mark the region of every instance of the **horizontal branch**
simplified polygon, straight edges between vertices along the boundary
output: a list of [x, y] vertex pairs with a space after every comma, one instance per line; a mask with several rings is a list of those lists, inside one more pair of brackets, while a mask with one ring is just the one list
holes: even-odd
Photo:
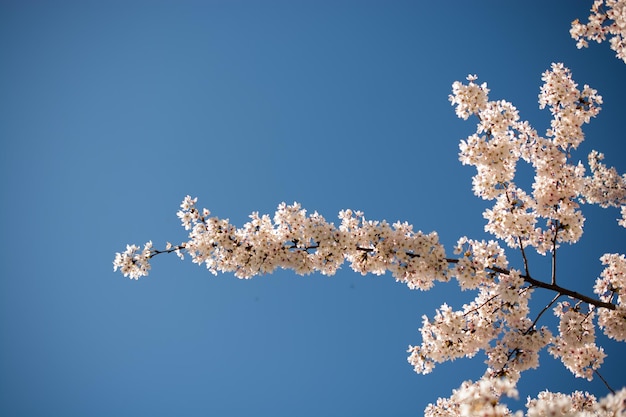
[[185, 247], [184, 243], [180, 245], [174, 246], [168, 249], [162, 250], [152, 249], [150, 252], [149, 258], [151, 258], [154, 256], [165, 253], [170, 253], [175, 252], [181, 250], [185, 248]]
[[[559, 294], [571, 297], [595, 306], [612, 310], [616, 310], [617, 306], [613, 303], [601, 301], [555, 284], [543, 282], [533, 278], [529, 274], [524, 274], [519, 276], [529, 284], [534, 287], [542, 288], [553, 291]], [[292, 245], [284, 247], [289, 250], [302, 250], [307, 252], [312, 249], [319, 249], [319, 242], [313, 244], [300, 247], [297, 246], [298, 241], [291, 241]], [[181, 244], [165, 250], [160, 250], [152, 249], [149, 257], [164, 253], [169, 253], [185, 249], [185, 244]], [[493, 266], [485, 268], [493, 272], [509, 275], [510, 271], [506, 269]], [[375, 248], [356, 247], [357, 249], [366, 252], [374, 252]], [[460, 259], [450, 258], [445, 258], [446, 262], [451, 263], [458, 263]], [[410, 257], [419, 257], [421, 255], [409, 252], [406, 254]]]
[[[613, 310], [614, 310], [618, 307], [614, 304], [609, 302], [604, 302], [557, 285], [544, 282], [533, 278], [526, 274], [520, 275], [523, 280], [533, 286], [550, 290], [556, 292], [561, 295], [566, 295], [592, 305]], [[509, 275], [511, 271], [497, 267], [488, 267], [488, 269], [494, 272]], [[446, 258], [447, 263], [458, 263], [459, 259], [450, 258]]]

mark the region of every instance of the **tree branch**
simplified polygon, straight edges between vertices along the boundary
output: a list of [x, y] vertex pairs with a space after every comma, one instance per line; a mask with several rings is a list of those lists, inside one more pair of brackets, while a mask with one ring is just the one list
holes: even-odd
[[[595, 306], [612, 310], [618, 308], [615, 304], [608, 302], [604, 302], [568, 289], [552, 283], [548, 283], [534, 279], [528, 273], [520, 276], [524, 281], [533, 286], [553, 291], [561, 295], [565, 295]], [[185, 248], [185, 244], [183, 243], [166, 250], [160, 250], [152, 249], [150, 258], [158, 254], [174, 252]], [[294, 244], [296, 242], [290, 242], [295, 245], [285, 247], [291, 250], [296, 249], [300, 249], [307, 252], [311, 249], [318, 249], [319, 243], [315, 242], [311, 245], [305, 247], [299, 248]], [[502, 274], [509, 275], [511, 271], [494, 266], [485, 268], [491, 271]], [[357, 249], [366, 252], [374, 252], [376, 248], [369, 248], [357, 247]], [[451, 263], [458, 263], [459, 260], [455, 258], [445, 258], [446, 262]], [[420, 257], [420, 254], [406, 253], [410, 257]]]
[[183, 242], [181, 245], [173, 246], [170, 249], [162, 250], [153, 249], [151, 250], [149, 258], [151, 258], [157, 255], [165, 253], [171, 253], [185, 248], [185, 244]]
[[605, 379], [599, 372], [598, 370], [594, 370], [594, 372], [600, 379], [611, 393], [615, 395], [615, 391], [608, 383]]
[[524, 266], [526, 274], [526, 275], [530, 275], [527, 258], [523, 244], [523, 243], [520, 236], [517, 236], [521, 252], [523, 259]]
[[538, 314], [531, 326], [526, 330], [525, 334], [526, 334], [532, 330], [536, 325], [540, 317], [556, 302], [558, 298], [562, 296], [562, 294], [558, 293], [557, 294], [551, 301], [551, 302], [546, 305]]
[[[565, 295], [595, 306], [614, 310], [618, 307], [615, 304], [601, 301], [568, 289], [555, 284], [551, 284], [537, 280], [525, 274], [520, 276], [524, 281], [532, 285], [532, 286], [547, 289], [556, 292], [561, 295]], [[511, 271], [497, 267], [489, 267], [485, 269], [498, 273], [509, 275]], [[447, 263], [458, 263], [459, 259], [450, 258], [446, 258]]]
[[557, 224], [555, 228], [554, 236], [552, 242], [552, 262], [551, 279], [551, 283], [552, 285], [556, 285], [556, 245], [558, 232], [560, 228], [560, 222], [557, 221]]

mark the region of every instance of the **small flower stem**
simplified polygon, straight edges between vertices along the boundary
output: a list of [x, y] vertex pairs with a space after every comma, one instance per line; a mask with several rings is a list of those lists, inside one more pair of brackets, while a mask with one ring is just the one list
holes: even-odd
[[149, 258], [151, 258], [157, 255], [165, 253], [171, 253], [185, 248], [184, 242], [183, 244], [171, 247], [170, 249], [162, 250], [152, 249]]
[[558, 232], [560, 227], [560, 223], [558, 221], [557, 223], [552, 241], [552, 258], [551, 279], [551, 283], [552, 285], [556, 285], [556, 244]]
[[527, 276], [530, 276], [528, 262], [524, 247], [520, 236], [517, 236], [518, 240], [518, 245], [519, 243], [521, 253], [523, 258], [524, 268]]
[[549, 303], [540, 311], [532, 324], [527, 330], [525, 333], [526, 334], [532, 330], [536, 325], [539, 319], [562, 295], [563, 294], [557, 293], [557, 295], [552, 299], [550, 303]]
[[599, 372], [598, 370], [594, 370], [594, 372], [600, 379], [605, 385], [609, 391], [611, 391], [612, 394], [615, 394], [615, 390], [613, 389]]

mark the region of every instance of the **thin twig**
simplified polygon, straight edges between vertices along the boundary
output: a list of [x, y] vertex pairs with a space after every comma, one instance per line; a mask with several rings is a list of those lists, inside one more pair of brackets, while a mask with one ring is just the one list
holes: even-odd
[[530, 276], [528, 262], [524, 247], [520, 236], [517, 236], [518, 240], [518, 243], [520, 247], [521, 253], [523, 258], [524, 268], [527, 276]]
[[479, 310], [486, 305], [495, 299], [498, 295], [496, 294], [492, 296], [483, 303], [480, 305], [464, 313], [463, 316], [464, 317], [471, 313], [475, 312]]
[[609, 390], [613, 394], [615, 394], [615, 390], [611, 387], [599, 372], [598, 370], [594, 370], [594, 372], [601, 380]]
[[563, 295], [559, 293], [557, 293], [557, 295], [553, 298], [551, 302], [544, 307], [538, 314], [534, 321], [533, 322], [529, 327], [524, 334], [526, 334], [532, 330], [536, 325], [536, 324], [541, 316], [556, 302], [558, 298], [559, 298]]
[[154, 256], [165, 253], [171, 253], [185, 248], [185, 244], [183, 242], [183, 244], [171, 247], [170, 249], [162, 250], [152, 249], [149, 258], [151, 258]]
[[552, 242], [552, 262], [551, 281], [552, 285], [556, 285], [556, 244], [558, 232], [560, 228], [560, 222], [557, 221], [557, 224], [555, 229], [554, 236]]

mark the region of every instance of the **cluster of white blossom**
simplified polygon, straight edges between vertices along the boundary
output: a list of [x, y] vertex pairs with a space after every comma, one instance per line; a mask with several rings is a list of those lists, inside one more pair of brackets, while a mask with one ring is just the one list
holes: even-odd
[[500, 399], [503, 395], [513, 398], [518, 398], [518, 392], [513, 382], [506, 378], [482, 378], [476, 382], [468, 381], [464, 381], [459, 389], [454, 390], [450, 398], [437, 400], [436, 404], [430, 404], [426, 407], [424, 415], [427, 417], [474, 417], [478, 416], [493, 417], [522, 416], [521, 412], [516, 413], [512, 413], [505, 404], [500, 403]]
[[[277, 268], [290, 269], [301, 275], [317, 272], [327, 275], [333, 275], [346, 259], [352, 269], [364, 275], [370, 273], [380, 275], [388, 271], [399, 281], [405, 283], [412, 289], [428, 290], [436, 280], [447, 281], [447, 262], [445, 253], [436, 233], [425, 234], [420, 231], [414, 232], [410, 224], [397, 222], [391, 225], [385, 221], [380, 222], [366, 220], [362, 212], [347, 210], [339, 212], [341, 223], [338, 228], [316, 212], [309, 215], [297, 202], [292, 205], [280, 204], [272, 219], [269, 215], [250, 214], [251, 220], [241, 228], [231, 225], [227, 219], [208, 217], [210, 213], [207, 209], [199, 210], [195, 206], [197, 199], [186, 196], [177, 214], [184, 228], [190, 231], [188, 240], [177, 247], [177, 253], [182, 249], [198, 264], [205, 264], [211, 273], [232, 272], [239, 278], [250, 278], [256, 275], [271, 273]], [[114, 263], [114, 269], [121, 268], [123, 274], [134, 278], [147, 275], [150, 270], [148, 260], [157, 253], [149, 242], [141, 253], [136, 246], [128, 246], [126, 253], [117, 253]], [[173, 251], [169, 243], [166, 251]]]
[[521, 411], [512, 412], [509, 408], [500, 402], [501, 397], [518, 398], [518, 392], [513, 382], [506, 378], [482, 378], [476, 382], [465, 381], [458, 389], [454, 390], [450, 398], [440, 399], [434, 404], [429, 404], [425, 410], [425, 417], [473, 417], [477, 416], [500, 417], [610, 417], [623, 416], [626, 412], [626, 388], [610, 394], [598, 401], [595, 396], [586, 392], [574, 391], [571, 395], [546, 391], [540, 392], [536, 398], [528, 398], [525, 405], [527, 409], [525, 413]]
[[[483, 213], [488, 222], [484, 229], [514, 248], [533, 248], [540, 254], [556, 250], [559, 242], [576, 243], [582, 234], [584, 220], [578, 203], [583, 202], [622, 208], [622, 218], [626, 201], [626, 176], [619, 176], [616, 170], [600, 163], [604, 155], [594, 151], [588, 157], [591, 176], [585, 176], [585, 167], [580, 163], [570, 163], [571, 153], [584, 139], [581, 126], [598, 114], [603, 99], [586, 84], [581, 91], [572, 79], [570, 71], [561, 64], [554, 64], [543, 74], [539, 105], [550, 109], [553, 119], [545, 137], [540, 137], [528, 122], [520, 121], [516, 108], [504, 101], [489, 101], [487, 84], [477, 85], [477, 76], [469, 76], [467, 85], [455, 82], [450, 100], [460, 118], [466, 119], [473, 113], [478, 119], [476, 132], [460, 143], [460, 162], [475, 166], [477, 171], [473, 179], [474, 194], [488, 200], [495, 200], [494, 206]], [[479, 293], [475, 301], [457, 312], [444, 305], [437, 313], [433, 322], [424, 319], [421, 347], [411, 347], [409, 360], [420, 373], [429, 373], [436, 363], [464, 356], [472, 357], [479, 348], [486, 351], [489, 378], [503, 377], [516, 382], [523, 370], [538, 367], [539, 351], [547, 346], [550, 353], [559, 358], [575, 376], [591, 379], [604, 360], [605, 354], [595, 343], [594, 320], [597, 312], [598, 324], [608, 336], [622, 341], [626, 336], [626, 311], [619, 296], [626, 286], [626, 263], [623, 255], [605, 255], [601, 261], [608, 266], [598, 281], [595, 291], [602, 301], [615, 303], [615, 308], [599, 308], [591, 304], [584, 315], [579, 306], [572, 307], [566, 302], [558, 303], [553, 310], [560, 320], [558, 335], [554, 336], [544, 327], [538, 329], [529, 317], [528, 299], [534, 286], [528, 276], [514, 270], [503, 272], [507, 266], [503, 255], [482, 256], [475, 260], [473, 251], [464, 249], [463, 244], [472, 248], [472, 242], [464, 237], [459, 243], [455, 253], [464, 255], [448, 273], [458, 278], [462, 288], [478, 288]], [[514, 185], [516, 165], [522, 159], [536, 170], [531, 194]], [[449, 404], [457, 404], [459, 393], [455, 392], [450, 399], [442, 400], [431, 409], [432, 415], [463, 415], [460, 410], [450, 412]], [[482, 330], [482, 343], [467, 343], [465, 333], [476, 328]], [[544, 415], [545, 408], [540, 400], [529, 405], [529, 415]], [[475, 326], [473, 318], [482, 312], [489, 325]], [[495, 283], [508, 281], [506, 285], [495, 288]], [[545, 219], [545, 226], [538, 227], [539, 219]], [[508, 415], [505, 409], [502, 414], [485, 413], [484, 415]], [[497, 265], [495, 259], [502, 259], [502, 265]], [[508, 302], [504, 288], [509, 290]], [[515, 303], [507, 309], [507, 302]]]
[[596, 280], [594, 291], [602, 301], [615, 302], [617, 307], [613, 310], [605, 309], [599, 309], [598, 314], [598, 324], [603, 330], [608, 337], [619, 341], [626, 341], [626, 327], [624, 323], [626, 316], [626, 282], [626, 257], [622, 254], [606, 254], [601, 257], [602, 263], [608, 266], [601, 272], [601, 277]]
[[528, 411], [526, 415], [529, 417], [551, 417], [555, 416], [564, 417], [610, 417], [623, 416], [626, 411], [626, 388], [615, 393], [611, 393], [599, 401], [597, 401], [596, 397], [586, 392], [576, 391], [569, 395], [544, 391], [540, 393], [537, 398], [533, 399], [529, 398], [526, 404]]
[[528, 398], [526, 405], [529, 410], [528, 417], [569, 416], [580, 416], [581, 413], [592, 412], [597, 403], [596, 397], [586, 392], [576, 391], [569, 395], [561, 393], [554, 393], [547, 391], [543, 391], [538, 394], [537, 398], [532, 399]]
[[585, 84], [581, 92], [577, 84], [573, 81], [570, 70], [561, 63], [553, 63], [550, 69], [542, 74], [543, 85], [540, 92], [539, 99], [540, 109], [548, 107], [553, 115], [550, 128], [545, 135], [554, 139], [553, 143], [563, 150], [576, 149], [584, 139], [582, 128], [583, 123], [589, 123], [591, 118], [596, 116], [600, 110], [599, 104], [602, 104], [602, 97], [598, 95], [596, 91]]
[[488, 100], [488, 96], [489, 90], [486, 83], [479, 85], [473, 82], [477, 80], [477, 75], [468, 75], [466, 79], [471, 82], [468, 84], [464, 84], [459, 81], [455, 81], [452, 86], [453, 94], [450, 96], [455, 98], [457, 106], [455, 110], [458, 117], [466, 120], [472, 115], [477, 114], [478, 110], [484, 108]]
[[134, 245], [126, 245], [126, 251], [122, 253], [118, 253], [117, 252], [113, 263], [115, 272], [119, 268], [123, 275], [137, 280], [139, 277], [148, 275], [150, 268], [149, 260], [152, 255], [152, 242], [150, 241], [144, 245], [144, 249], [140, 251], [138, 246]]
[[559, 319], [559, 333], [548, 350], [553, 356], [560, 359], [563, 363], [575, 376], [592, 380], [594, 370], [598, 370], [606, 355], [602, 348], [597, 346], [595, 342], [595, 325], [593, 321], [595, 315], [593, 309], [585, 313], [577, 306], [571, 306], [569, 302], [560, 302], [554, 309], [554, 313]]
[[622, 214], [626, 208], [626, 174], [620, 176], [614, 167], [608, 167], [601, 162], [605, 155], [596, 151], [592, 151], [588, 156], [588, 162], [592, 176], [585, 178], [584, 198], [586, 202], [597, 204], [604, 208], [610, 207], [618, 207], [622, 206]]
[[[278, 268], [294, 270], [297, 274], [319, 273], [332, 276], [347, 260], [353, 270], [362, 274], [390, 274], [413, 289], [428, 290], [438, 281], [456, 280], [462, 290], [476, 291], [475, 299], [456, 310], [444, 303], [431, 320], [424, 315], [420, 346], [409, 346], [409, 362], [421, 375], [431, 372], [436, 364], [474, 355], [482, 350], [487, 356], [485, 376], [476, 383], [466, 382], [448, 398], [426, 408], [428, 416], [509, 416], [513, 413], [499, 402], [501, 395], [516, 396], [515, 386], [523, 371], [539, 366], [539, 354], [546, 346], [575, 376], [591, 379], [604, 360], [604, 351], [595, 344], [595, 321], [610, 338], [626, 341], [626, 260], [623, 254], [607, 254], [601, 258], [606, 267], [594, 288], [597, 300], [557, 285], [554, 267], [551, 281], [540, 281], [530, 276], [525, 252], [532, 248], [540, 254], [555, 253], [560, 242], [574, 243], [581, 238], [584, 220], [579, 202], [622, 208], [621, 224], [626, 225], [626, 178], [600, 162], [603, 154], [593, 151], [588, 158], [591, 175], [587, 177], [582, 163], [571, 163], [571, 154], [584, 139], [581, 127], [598, 113], [602, 98], [586, 84], [581, 91], [563, 64], [555, 64], [543, 74], [539, 102], [541, 108], [548, 107], [553, 117], [550, 128], [542, 138], [526, 121], [521, 121], [517, 109], [505, 100], [491, 101], [486, 83], [477, 84], [475, 74], [467, 77], [468, 83], [455, 82], [450, 100], [460, 118], [478, 117], [476, 132], [460, 143], [460, 161], [476, 167], [472, 188], [477, 196], [496, 203], [484, 212], [485, 230], [512, 248], [520, 248], [524, 262], [523, 269], [510, 268], [505, 252], [496, 240], [482, 241], [461, 237], [454, 250], [458, 258], [448, 258], [437, 234], [417, 232], [407, 223], [367, 220], [361, 211], [341, 210], [338, 227], [316, 212], [309, 214], [298, 204], [280, 204], [273, 216], [254, 212], [240, 229], [225, 219], [210, 216], [210, 211], [196, 208], [197, 198], [185, 197], [177, 214], [188, 235], [188, 240], [174, 247], [169, 242], [163, 251], [155, 250], [149, 241], [143, 249], [129, 244], [125, 252], [116, 254], [113, 268], [134, 279], [149, 274], [151, 257], [166, 252], [189, 255], [194, 263], [205, 265], [211, 273], [229, 272], [242, 279], [273, 272]], [[528, 416], [601, 414], [598, 407], [624, 411], [625, 389], [601, 402], [581, 394], [543, 394], [528, 403]], [[532, 318], [529, 301], [536, 287], [556, 292], [553, 301]], [[514, 184], [517, 166], [523, 160], [536, 171], [530, 192]], [[559, 320], [558, 335], [537, 324], [543, 313], [552, 306]], [[566, 295], [579, 301], [574, 306], [556, 299]]]
[[496, 241], [491, 240], [487, 242], [470, 239], [466, 237], [462, 237], [458, 241], [454, 249], [455, 255], [463, 255], [456, 262], [449, 273], [456, 278], [462, 290], [479, 288], [482, 285], [494, 283], [490, 279], [489, 274], [493, 274], [488, 268], [499, 268], [504, 269], [508, 267], [508, 261], [503, 249]]
[[[539, 97], [540, 108], [549, 107], [553, 117], [550, 128], [546, 133], [546, 138], [540, 137], [528, 122], [520, 120], [517, 110], [512, 104], [504, 101], [489, 101], [488, 95], [489, 91], [485, 82], [478, 86], [476, 75], [468, 76], [468, 85], [457, 82], [453, 85], [453, 93], [449, 98], [458, 116], [465, 119], [471, 114], [476, 115], [479, 121], [476, 132], [460, 143], [460, 159], [462, 163], [476, 166], [477, 172], [473, 179], [473, 189], [476, 196], [495, 201], [494, 207], [485, 211], [484, 216], [488, 221], [486, 230], [506, 242], [509, 247], [533, 247], [542, 254], [555, 249], [557, 242], [575, 243], [582, 234], [584, 219], [577, 202], [591, 192], [596, 192], [598, 182], [609, 183], [605, 188], [612, 187], [611, 201], [615, 201], [620, 192], [626, 192], [626, 181], [618, 182], [611, 170], [596, 164], [595, 171], [605, 175], [597, 180], [586, 179], [584, 166], [580, 163], [574, 164], [569, 162], [570, 151], [576, 149], [584, 138], [581, 127], [599, 112], [602, 98], [586, 84], [581, 91], [572, 79], [570, 71], [561, 64], [557, 63], [542, 75], [543, 84]], [[533, 192], [529, 194], [515, 185], [514, 180], [517, 164], [521, 158], [535, 169]], [[539, 218], [547, 219], [544, 227], [537, 227]], [[594, 196], [590, 195], [586, 201], [595, 202]]]
[[588, 23], [584, 24], [577, 19], [572, 22], [570, 33], [573, 39], [577, 40], [577, 48], [588, 47], [588, 40], [600, 43], [606, 40], [607, 36], [611, 35], [610, 44], [611, 48], [616, 52], [616, 56], [626, 62], [626, 0], [595, 0], [592, 6], [590, 15], [588, 18]]
[[503, 251], [495, 241], [484, 242], [461, 238], [454, 253], [463, 255], [448, 272], [451, 277], [455, 277], [462, 289], [478, 289], [478, 293], [473, 301], [464, 305], [461, 310], [455, 311], [446, 304], [442, 305], [431, 322], [425, 315], [421, 329], [422, 341], [421, 346], [410, 346], [408, 351], [410, 355], [408, 359], [417, 373], [426, 374], [432, 371], [435, 364], [463, 357], [472, 357], [480, 350], [484, 350], [487, 356], [488, 373], [494, 376], [505, 376], [512, 381], [517, 381], [522, 371], [538, 367], [539, 351], [549, 343], [552, 335], [546, 327], [537, 329], [528, 317], [530, 311], [528, 305], [533, 289], [526, 285], [518, 270], [505, 270], [507, 262]]

